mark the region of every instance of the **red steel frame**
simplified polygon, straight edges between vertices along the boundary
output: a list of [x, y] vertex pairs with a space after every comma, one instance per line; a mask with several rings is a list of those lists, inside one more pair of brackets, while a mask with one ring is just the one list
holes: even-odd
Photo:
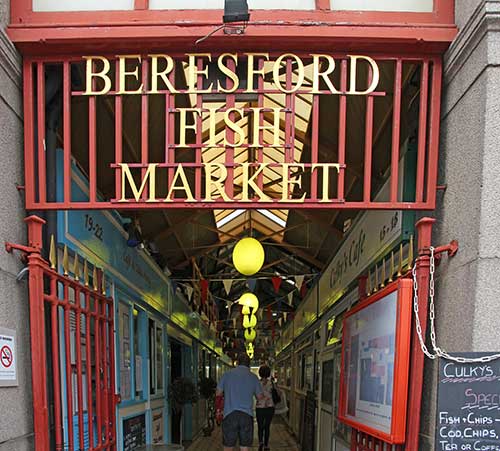
[[[29, 247], [6, 243], [7, 251], [17, 249], [27, 254], [29, 274], [31, 354], [32, 365], [34, 428], [36, 451], [51, 451], [49, 432], [49, 417], [52, 418], [56, 451], [73, 451], [85, 449], [89, 451], [116, 451], [116, 404], [118, 400], [115, 390], [114, 335], [114, 308], [113, 299], [105, 296], [100, 288], [94, 289], [56, 271], [41, 257], [42, 228], [45, 221], [35, 216], [27, 217]], [[84, 447], [85, 425], [83, 408], [87, 404], [88, 447]], [[70, 331], [71, 316], [75, 317], [76, 330], [73, 338]], [[97, 280], [92, 283], [96, 287], [102, 287], [102, 273], [97, 272]], [[73, 410], [77, 410], [77, 431], [73, 426]], [[51, 359], [48, 360], [47, 346], [51, 347]], [[54, 398], [49, 402], [49, 384]], [[62, 414], [65, 410], [70, 413], [65, 421]], [[75, 444], [75, 432], [79, 440]], [[68, 439], [64, 439], [64, 428]], [[91, 333], [95, 336], [92, 342]], [[82, 344], [83, 335], [86, 341]]]
[[344, 323], [352, 315], [379, 301], [395, 291], [397, 292], [397, 312], [395, 341], [394, 382], [391, 428], [390, 434], [375, 429], [347, 416], [347, 397], [346, 393], [347, 387], [345, 380], [345, 357], [346, 335], [348, 328], [344, 326], [344, 330], [342, 358], [342, 368], [340, 382], [339, 419], [343, 422], [367, 434], [371, 441], [378, 440], [394, 444], [401, 444], [405, 442], [406, 421], [408, 393], [408, 376], [409, 372], [411, 323], [412, 281], [408, 279], [400, 279], [379, 292], [367, 298], [348, 313], [344, 319]]
[[[200, 141], [202, 121], [198, 121], [197, 142], [187, 145], [196, 152], [195, 161], [182, 165], [195, 171], [194, 196], [196, 203], [177, 198], [167, 204], [161, 200], [148, 203], [146, 191], [139, 202], [118, 203], [117, 200], [100, 201], [97, 191], [96, 169], [97, 159], [96, 96], [88, 96], [89, 164], [89, 201], [77, 202], [71, 200], [71, 129], [71, 98], [84, 95], [82, 91], [71, 91], [70, 65], [83, 59], [76, 57], [24, 58], [25, 137], [26, 206], [27, 210], [48, 209], [218, 208], [268, 208], [295, 209], [299, 208], [318, 209], [417, 209], [430, 210], [435, 208], [437, 174], [442, 66], [441, 58], [436, 56], [406, 57], [370, 54], [378, 62], [391, 61], [395, 65], [392, 136], [390, 200], [376, 203], [372, 199], [372, 154], [374, 142], [374, 101], [377, 96], [386, 96], [386, 92], [376, 91], [366, 96], [365, 147], [364, 152], [363, 201], [346, 200], [346, 136], [349, 125], [346, 120], [347, 100], [348, 55], [335, 55], [339, 62], [341, 92], [340, 96], [338, 146], [336, 158], [329, 163], [340, 163], [340, 171], [337, 180], [337, 196], [327, 204], [320, 202], [318, 196], [318, 178], [315, 172], [311, 178], [310, 196], [303, 203], [270, 201], [226, 202], [222, 199], [203, 203], [202, 189], [202, 152], [208, 146]], [[398, 164], [400, 157], [400, 133], [402, 81], [403, 65], [406, 61], [421, 65], [421, 81], [418, 154], [415, 202], [405, 202], [398, 198], [399, 184]], [[63, 66], [63, 90], [64, 193], [61, 201], [47, 201], [46, 194], [47, 184], [56, 182], [46, 180], [45, 153], [36, 149], [43, 149], [45, 138], [44, 117], [45, 65], [55, 63]], [[158, 94], [166, 96], [165, 159], [157, 168], [167, 168], [170, 181], [175, 167], [175, 151], [179, 148], [174, 141], [174, 129], [176, 110], [173, 105], [175, 95], [166, 89]], [[282, 111], [285, 116], [285, 140], [280, 148], [284, 155], [283, 163], [293, 163], [295, 98], [299, 94], [310, 94], [306, 89], [300, 89], [293, 93], [286, 94], [286, 103]], [[113, 97], [116, 109], [115, 124], [115, 187], [119, 190], [121, 182], [121, 171], [117, 163], [123, 162], [122, 136], [122, 98], [114, 90], [105, 95]], [[141, 97], [141, 160], [128, 164], [132, 168], [141, 169], [143, 177], [149, 162], [148, 135], [148, 95], [144, 93]], [[312, 96], [313, 103], [311, 121], [311, 160], [304, 164], [306, 170], [319, 161], [318, 152], [319, 122], [319, 95], [332, 95], [328, 90]], [[264, 89], [261, 79], [257, 89], [258, 105], [263, 106], [265, 94], [284, 94], [276, 89]], [[234, 148], [227, 147], [225, 164], [229, 169], [229, 183], [235, 163]], [[142, 66], [142, 82], [147, 86], [149, 66], [145, 55]], [[290, 58], [286, 64], [287, 85], [289, 90], [293, 73]], [[234, 105], [237, 92], [227, 96], [227, 107]], [[263, 161], [262, 148], [272, 145], [262, 145], [254, 166]], [[202, 94], [196, 94], [196, 107], [202, 108]], [[263, 178], [259, 177], [257, 185], [263, 189]], [[230, 197], [232, 188], [230, 183], [225, 186]], [[183, 55], [171, 55], [180, 59]], [[308, 54], [300, 54], [306, 59]]]

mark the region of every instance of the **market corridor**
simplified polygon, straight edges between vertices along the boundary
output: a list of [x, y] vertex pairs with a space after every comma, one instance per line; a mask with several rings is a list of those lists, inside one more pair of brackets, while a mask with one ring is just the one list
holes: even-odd
[[[296, 441], [290, 433], [284, 421], [279, 417], [275, 417], [272, 424], [270, 444], [271, 451], [280, 450], [285, 451], [299, 451], [299, 447]], [[222, 441], [221, 428], [217, 426], [210, 437], [201, 437], [194, 441], [187, 449], [189, 451], [217, 451], [222, 450]], [[258, 450], [257, 428], [255, 424], [255, 431], [254, 446], [250, 449], [255, 450]], [[235, 449], [239, 451], [239, 446]]]

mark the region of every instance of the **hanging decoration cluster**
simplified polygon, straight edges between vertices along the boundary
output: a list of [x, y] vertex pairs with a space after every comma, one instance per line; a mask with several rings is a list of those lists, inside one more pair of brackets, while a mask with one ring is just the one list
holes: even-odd
[[254, 354], [254, 350], [253, 343], [256, 338], [256, 334], [257, 318], [256, 314], [259, 307], [259, 302], [257, 297], [253, 293], [247, 292], [241, 296], [238, 302], [242, 307], [243, 321], [244, 335], [246, 343], [246, 347], [247, 353], [250, 358], [253, 358]]

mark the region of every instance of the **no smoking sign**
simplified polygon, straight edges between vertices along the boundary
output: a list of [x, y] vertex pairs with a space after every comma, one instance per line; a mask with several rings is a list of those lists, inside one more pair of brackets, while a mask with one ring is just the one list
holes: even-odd
[[16, 352], [16, 333], [12, 330], [0, 328], [0, 386], [18, 386], [17, 376], [16, 359], [17, 359]]
[[13, 354], [12, 349], [8, 346], [3, 346], [1, 350], [0, 351], [0, 361], [2, 366], [6, 368], [10, 368], [12, 366], [13, 360]]

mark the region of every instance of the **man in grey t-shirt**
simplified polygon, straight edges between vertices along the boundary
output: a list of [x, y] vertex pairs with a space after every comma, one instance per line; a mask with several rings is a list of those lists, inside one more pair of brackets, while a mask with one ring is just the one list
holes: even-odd
[[263, 397], [263, 391], [258, 377], [250, 372], [250, 359], [247, 354], [242, 353], [238, 358], [238, 366], [234, 369], [224, 374], [219, 382], [217, 389], [217, 396], [224, 395], [224, 419], [222, 423], [223, 439], [224, 451], [233, 451], [239, 438], [240, 451], [249, 451], [249, 447], [253, 445], [253, 430], [254, 426], [253, 415], [253, 400], [255, 396], [259, 399]]

